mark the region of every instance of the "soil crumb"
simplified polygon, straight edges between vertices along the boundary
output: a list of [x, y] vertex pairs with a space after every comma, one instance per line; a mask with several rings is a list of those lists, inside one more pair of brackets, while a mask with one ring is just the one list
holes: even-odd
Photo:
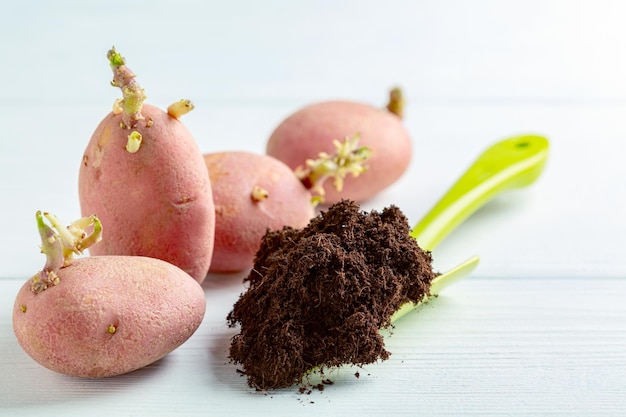
[[303, 229], [286, 228], [267, 232], [256, 255], [254, 266], [247, 278], [250, 287], [242, 294], [227, 317], [230, 327], [240, 325], [240, 331], [231, 341], [230, 362], [241, 365], [251, 387], [264, 391], [305, 383], [309, 372], [348, 364], [360, 366], [390, 357], [379, 330], [391, 326], [390, 317], [404, 302], [420, 302], [429, 292], [430, 284], [434, 276], [430, 252], [423, 251], [409, 235], [410, 230], [407, 219], [397, 207], [391, 206], [380, 211], [362, 212], [357, 204], [347, 199], [324, 210]]

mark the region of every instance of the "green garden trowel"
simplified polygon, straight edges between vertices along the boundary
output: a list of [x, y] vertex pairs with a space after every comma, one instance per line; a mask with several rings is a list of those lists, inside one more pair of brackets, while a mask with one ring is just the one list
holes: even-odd
[[[541, 175], [546, 162], [549, 149], [549, 142], [545, 137], [534, 135], [523, 135], [509, 138], [496, 143], [483, 152], [478, 158], [426, 215], [415, 225], [410, 234], [424, 250], [431, 251], [450, 233], [461, 223], [478, 209], [502, 191], [529, 186]], [[479, 261], [478, 256], [474, 256], [443, 274], [438, 275], [431, 283], [430, 295], [435, 296], [444, 288], [452, 283], [468, 276], [476, 267]], [[414, 303], [406, 303], [392, 317], [392, 323], [417, 307]]]

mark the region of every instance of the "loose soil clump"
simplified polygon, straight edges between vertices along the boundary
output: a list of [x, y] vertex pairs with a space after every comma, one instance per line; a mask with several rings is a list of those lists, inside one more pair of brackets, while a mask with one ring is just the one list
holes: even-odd
[[403, 303], [420, 301], [429, 294], [430, 283], [434, 277], [430, 252], [422, 250], [410, 236], [407, 219], [397, 207], [391, 206], [379, 212], [362, 213], [357, 204], [344, 199], [322, 212], [303, 229], [286, 228], [267, 232], [256, 255], [254, 267], [247, 278], [249, 289], [241, 295], [227, 319], [231, 327], [240, 324], [240, 333], [233, 337], [230, 349], [231, 363], [241, 364], [250, 386], [262, 390], [276, 389], [303, 383], [311, 371], [349, 364], [360, 366], [390, 357], [379, 330], [391, 326], [391, 316]]

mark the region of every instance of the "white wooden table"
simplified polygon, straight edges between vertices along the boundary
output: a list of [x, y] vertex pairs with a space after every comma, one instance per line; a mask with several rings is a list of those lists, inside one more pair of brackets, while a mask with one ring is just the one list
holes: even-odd
[[[0, 236], [0, 415], [40, 416], [335, 415], [626, 415], [626, 52], [626, 4], [619, 1], [453, 1], [337, 1], [193, 2], [38, 2], [33, 0], [0, 5], [0, 40], [4, 62], [0, 66], [0, 212], [3, 221]], [[401, 320], [387, 343], [391, 359], [362, 369], [345, 368], [332, 375], [335, 385], [301, 395], [296, 388], [266, 393], [253, 392], [227, 359], [229, 339], [237, 330], [228, 328], [224, 319], [243, 288], [242, 275], [211, 275], [204, 285], [208, 305], [205, 320], [193, 337], [163, 360], [134, 373], [103, 380], [76, 379], [48, 371], [31, 360], [18, 346], [11, 328], [12, 303], [19, 286], [43, 265], [34, 218], [35, 210], [48, 210], [67, 220], [78, 218], [77, 171], [86, 141], [119, 93], [108, 85], [111, 75], [104, 54], [113, 45], [126, 56], [152, 103], [164, 107], [182, 97], [193, 99], [197, 108], [184, 119], [204, 152], [239, 148], [262, 152], [269, 133], [287, 114], [308, 103], [336, 97], [383, 105], [389, 88], [401, 84], [408, 99], [406, 124], [415, 141], [415, 156], [408, 173], [390, 189], [362, 207], [375, 210], [396, 203], [414, 224], [486, 146], [504, 137], [529, 132], [548, 136], [552, 152], [544, 175], [532, 187], [502, 195], [477, 212], [434, 251], [435, 267], [442, 271], [477, 253], [482, 262], [471, 277], [452, 287], [419, 312]]]

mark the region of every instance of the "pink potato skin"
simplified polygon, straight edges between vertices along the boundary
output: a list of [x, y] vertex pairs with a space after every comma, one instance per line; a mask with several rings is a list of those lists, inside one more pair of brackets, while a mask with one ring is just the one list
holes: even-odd
[[409, 166], [412, 153], [411, 139], [400, 118], [384, 109], [379, 109], [366, 104], [348, 101], [328, 101], [310, 105], [295, 112], [278, 125], [269, 138], [266, 147], [266, 153], [284, 162], [293, 169], [304, 164], [306, 159], [316, 159], [320, 152], [334, 153], [333, 140], [339, 140], [360, 133], [359, 145], [370, 147], [373, 153], [365, 164], [369, 169], [355, 179], [350, 174], [345, 180], [343, 191], [338, 193], [329, 180], [323, 185], [326, 193], [324, 205], [332, 205], [343, 198], [361, 202], [374, 196], [398, 180]]
[[[83, 216], [97, 214], [103, 225], [103, 241], [89, 249], [91, 255], [128, 255], [153, 257], [167, 261], [181, 268], [200, 283], [205, 279], [212, 258], [215, 221], [215, 215], [210, 182], [201, 152], [191, 134], [181, 122], [156, 107], [144, 104], [142, 112], [147, 119], [152, 119], [153, 125], [148, 128], [142, 121], [132, 130], [120, 128], [121, 116], [111, 113], [99, 124], [85, 150], [79, 173], [79, 197]], [[135, 154], [125, 150], [128, 135], [136, 129], [144, 137], [140, 149]]]
[[[214, 272], [228, 272], [244, 270], [252, 267], [255, 254], [259, 248], [261, 240], [267, 229], [277, 230], [285, 226], [297, 228], [305, 227], [315, 214], [310, 194], [288, 166], [272, 157], [243, 151], [209, 153], [204, 156], [211, 180], [216, 212], [216, 224], [214, 254], [210, 270]], [[254, 202], [250, 194], [256, 184], [269, 192], [268, 198]]]
[[[58, 271], [59, 283], [39, 293], [31, 292], [31, 281], [26, 282], [17, 294], [13, 311], [13, 329], [19, 343], [29, 356], [45, 367], [63, 374], [90, 378], [114, 376], [141, 368], [163, 357], [186, 341], [198, 328], [204, 316], [206, 306], [204, 293], [200, 285], [182, 270], [164, 261], [145, 257], [104, 256], [77, 259], [69, 266]], [[109, 326], [115, 326], [115, 333], [109, 333]]]

